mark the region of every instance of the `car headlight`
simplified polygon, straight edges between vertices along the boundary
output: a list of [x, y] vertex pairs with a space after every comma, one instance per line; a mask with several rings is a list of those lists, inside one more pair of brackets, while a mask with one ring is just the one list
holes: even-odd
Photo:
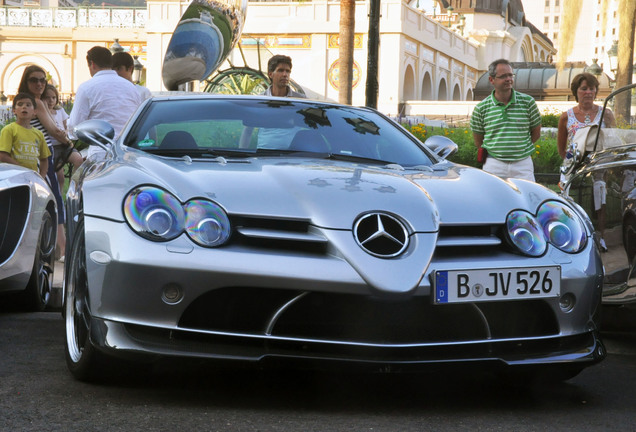
[[519, 210], [515, 210], [508, 215], [506, 224], [508, 235], [512, 243], [523, 253], [532, 256], [539, 256], [543, 254], [547, 247], [547, 242], [539, 222], [535, 216], [525, 211]]
[[152, 187], [140, 187], [131, 191], [126, 198], [124, 204], [124, 214], [127, 221], [133, 230], [143, 237], [153, 240], [162, 241], [174, 239], [182, 233], [185, 219], [183, 208], [178, 200], [173, 196], [164, 190]]
[[561, 203], [554, 201], [550, 201], [541, 205], [537, 214], [537, 217], [543, 228], [547, 241], [562, 251], [570, 253], [576, 253], [585, 247], [587, 238], [585, 228], [581, 219], [571, 208]]
[[185, 207], [186, 217], [185, 225], [186, 231], [190, 238], [198, 244], [208, 247], [217, 246], [226, 242], [230, 235], [230, 225], [228, 217], [220, 207], [214, 203], [202, 200], [192, 200], [187, 203]]
[[156, 241], [169, 241], [179, 236], [185, 231], [192, 240], [203, 247], [213, 247], [222, 245], [229, 239], [231, 232], [230, 222], [224, 210], [215, 203], [200, 199], [194, 199], [182, 205], [178, 199], [168, 192], [158, 188], [149, 186], [143, 186], [132, 190], [125, 199], [123, 209], [126, 221], [135, 232], [145, 238]]
[[508, 236], [512, 244], [525, 254], [532, 256], [539, 256], [546, 252], [548, 242], [563, 252], [577, 253], [585, 247], [587, 237], [583, 222], [580, 218], [570, 207], [555, 201], [549, 201], [542, 204], [539, 208], [536, 216], [526, 211], [520, 210], [513, 211], [508, 215], [506, 223]]

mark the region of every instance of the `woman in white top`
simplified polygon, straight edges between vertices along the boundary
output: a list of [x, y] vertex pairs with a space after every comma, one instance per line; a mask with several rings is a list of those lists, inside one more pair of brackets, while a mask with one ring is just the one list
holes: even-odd
[[[593, 125], [599, 125], [603, 109], [594, 103], [598, 91], [599, 83], [595, 76], [589, 73], [582, 73], [575, 76], [571, 83], [571, 90], [578, 104], [562, 113], [558, 124], [557, 145], [560, 156], [565, 159], [571, 140], [579, 129]], [[593, 189], [593, 195], [597, 221], [597, 227], [600, 237], [599, 244], [602, 251], [606, 252], [608, 248], [604, 239], [605, 223], [605, 211], [607, 188], [603, 173], [598, 177], [594, 178]], [[615, 123], [615, 118], [611, 110], [606, 109], [600, 127], [613, 127]], [[567, 157], [573, 157], [571, 152]]]
[[[565, 159], [567, 145], [578, 129], [594, 124], [598, 124], [602, 113], [602, 107], [594, 103], [598, 91], [599, 83], [595, 76], [589, 73], [582, 73], [575, 76], [571, 83], [571, 90], [578, 104], [562, 113], [558, 125], [557, 143], [558, 151], [561, 157]], [[602, 127], [608, 126], [612, 127], [615, 123], [614, 115], [611, 110], [607, 109], [604, 116]]]

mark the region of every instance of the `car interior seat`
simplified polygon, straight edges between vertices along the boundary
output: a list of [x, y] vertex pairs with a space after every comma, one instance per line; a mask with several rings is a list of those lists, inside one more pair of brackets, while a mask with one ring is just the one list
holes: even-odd
[[165, 150], [189, 150], [198, 149], [196, 142], [193, 137], [189, 132], [178, 130], [167, 132], [160, 145], [158, 149]]
[[289, 150], [303, 151], [321, 153], [329, 153], [330, 151], [329, 147], [323, 136], [318, 132], [314, 130], [301, 130], [296, 133], [289, 146]]

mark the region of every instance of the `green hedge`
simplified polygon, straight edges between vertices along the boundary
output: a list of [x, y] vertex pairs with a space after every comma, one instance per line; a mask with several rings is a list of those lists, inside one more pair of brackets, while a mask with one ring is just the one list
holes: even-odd
[[[420, 124], [413, 125], [403, 124], [407, 129], [423, 142], [431, 136], [440, 135], [448, 137], [458, 145], [458, 151], [449, 159], [454, 162], [475, 167], [480, 167], [476, 160], [477, 155], [477, 151], [470, 128], [460, 127], [433, 127]], [[552, 133], [544, 133], [541, 137], [535, 144], [535, 152], [532, 156], [534, 163], [536, 173], [558, 173], [562, 160], [557, 151], [556, 138], [556, 134]], [[558, 116], [556, 120], [558, 123]]]

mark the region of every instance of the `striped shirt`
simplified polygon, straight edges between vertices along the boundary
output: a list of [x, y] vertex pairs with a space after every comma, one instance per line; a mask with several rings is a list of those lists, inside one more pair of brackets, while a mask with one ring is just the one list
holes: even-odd
[[52, 139], [48, 132], [37, 117], [35, 117], [30, 121], [30, 125], [34, 128], [42, 132], [42, 133], [49, 148], [52, 147]]
[[473, 133], [484, 135], [483, 147], [488, 151], [488, 155], [505, 162], [514, 162], [524, 159], [529, 156], [536, 150], [531, 138], [530, 131], [541, 124], [541, 116], [534, 98], [523, 93], [518, 92], [513, 89], [510, 101], [506, 104], [497, 101], [494, 96], [494, 92], [488, 97], [477, 104], [471, 117], [470, 124]]

